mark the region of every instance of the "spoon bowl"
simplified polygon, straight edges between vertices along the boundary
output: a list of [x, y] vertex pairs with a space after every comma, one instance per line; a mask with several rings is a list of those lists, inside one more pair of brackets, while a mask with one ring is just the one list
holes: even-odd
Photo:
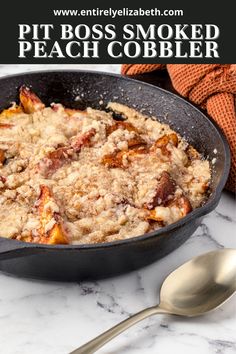
[[164, 309], [173, 314], [192, 317], [203, 314], [216, 308], [226, 301], [236, 290], [236, 250], [230, 249], [224, 249], [216, 251], [212, 251], [194, 258], [181, 266], [171, 273], [165, 280], [160, 291], [160, 303], [158, 307]]
[[210, 311], [218, 307], [231, 297], [236, 290], [236, 250], [232, 249], [224, 249], [210, 252], [209, 252], [194, 258], [181, 266], [167, 276], [162, 285], [160, 292], [160, 301], [159, 305], [148, 308], [134, 315], [110, 329], [86, 344], [70, 353], [71, 354], [89, 354], [93, 353], [113, 338], [136, 323], [150, 316], [158, 314], [169, 314], [190, 317], [198, 316]]

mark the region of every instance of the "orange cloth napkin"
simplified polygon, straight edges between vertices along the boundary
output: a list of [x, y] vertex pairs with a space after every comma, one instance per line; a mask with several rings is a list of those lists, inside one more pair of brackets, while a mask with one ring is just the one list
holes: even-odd
[[224, 132], [230, 145], [231, 153], [231, 168], [229, 177], [226, 186], [227, 189], [236, 192], [236, 64], [169, 64], [165, 65], [159, 64], [124, 64], [122, 67], [122, 74], [129, 75], [135, 75], [154, 71], [162, 69], [167, 69], [173, 85], [177, 92], [207, 111], [210, 116], [214, 119]]

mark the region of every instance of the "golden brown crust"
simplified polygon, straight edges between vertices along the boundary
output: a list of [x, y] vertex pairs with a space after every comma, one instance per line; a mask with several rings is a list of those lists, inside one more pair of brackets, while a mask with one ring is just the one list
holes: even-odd
[[165, 135], [160, 138], [154, 143], [150, 149], [151, 152], [155, 152], [157, 148], [158, 149], [161, 149], [163, 155], [167, 155], [168, 156], [170, 155], [170, 151], [167, 149], [167, 145], [170, 144], [176, 147], [178, 146], [178, 138], [176, 133], [170, 133], [172, 134]]
[[145, 207], [150, 210], [155, 208], [156, 206], [160, 205], [164, 205], [173, 198], [174, 193], [176, 188], [176, 184], [175, 182], [167, 171], [163, 171], [158, 181], [154, 196], [153, 196], [152, 200], [147, 203], [146, 203]]
[[[63, 225], [61, 218], [58, 212], [53, 211], [47, 204], [54, 201], [52, 193], [48, 187], [44, 185], [40, 185], [40, 194], [39, 199], [37, 203], [38, 207], [38, 211], [40, 216], [40, 222], [41, 226], [38, 232], [40, 236], [39, 243], [48, 244], [68, 244], [69, 242], [65, 231]], [[46, 229], [47, 225], [53, 218], [56, 221], [52, 228], [48, 231]]]

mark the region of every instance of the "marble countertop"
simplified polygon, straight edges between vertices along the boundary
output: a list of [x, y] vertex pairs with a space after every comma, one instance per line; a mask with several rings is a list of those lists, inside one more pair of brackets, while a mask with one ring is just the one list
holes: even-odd
[[[157, 262], [138, 271], [107, 280], [78, 283], [62, 283], [28, 280], [8, 276], [0, 272], [0, 353], [7, 354], [66, 354], [80, 345], [136, 312], [153, 305], [158, 301], [158, 293], [162, 282], [166, 275], [184, 262], [195, 256], [208, 251], [225, 247], [236, 248], [236, 205], [233, 196], [225, 191], [216, 210], [207, 215], [201, 225], [188, 241], [178, 249], [166, 257]], [[150, 354], [154, 353], [167, 354], [173, 353], [180, 354], [184, 353], [193, 354], [236, 354], [236, 296], [233, 296], [225, 305], [214, 312], [198, 318], [189, 319], [160, 315], [147, 319], [133, 327], [101, 349], [98, 353], [109, 354], [121, 353], [128, 354]], [[86, 69], [119, 72], [119, 65], [42, 65], [1, 65], [0, 70], [0, 76], [13, 73], [31, 70], [72, 68], [77, 69]]]

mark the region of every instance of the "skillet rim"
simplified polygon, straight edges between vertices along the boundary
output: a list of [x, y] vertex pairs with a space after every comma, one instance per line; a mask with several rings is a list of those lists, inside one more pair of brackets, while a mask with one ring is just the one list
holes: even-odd
[[160, 237], [176, 229], [180, 228], [186, 224], [211, 212], [217, 205], [220, 199], [222, 191], [226, 183], [229, 173], [231, 156], [228, 142], [224, 134], [221, 129], [214, 120], [191, 103], [184, 98], [164, 89], [149, 83], [119, 74], [101, 71], [89, 70], [84, 70], [70, 69], [72, 70], [62, 69], [57, 70], [40, 70], [23, 72], [1, 76], [0, 77], [0, 81], [13, 78], [15, 77], [32, 75], [36, 74], [71, 73], [94, 74], [109, 77], [115, 77], [125, 81], [129, 81], [137, 83], [139, 85], [147, 86], [160, 91], [169, 96], [179, 100], [183, 103], [192, 108], [212, 125], [218, 134], [223, 144], [224, 150], [224, 166], [222, 170], [222, 176], [216, 188], [211, 193], [208, 199], [204, 205], [196, 209], [195, 209], [186, 216], [179, 220], [158, 230], [148, 233], [126, 239], [108, 242], [93, 244], [67, 245], [49, 245], [36, 243], [24, 242], [2, 237], [0, 237], [0, 243], [7, 242], [16, 246], [12, 249], [8, 251], [10, 252], [13, 250], [21, 249], [54, 250], [92, 250], [116, 247], [130, 245], [139, 243], [154, 237]]

